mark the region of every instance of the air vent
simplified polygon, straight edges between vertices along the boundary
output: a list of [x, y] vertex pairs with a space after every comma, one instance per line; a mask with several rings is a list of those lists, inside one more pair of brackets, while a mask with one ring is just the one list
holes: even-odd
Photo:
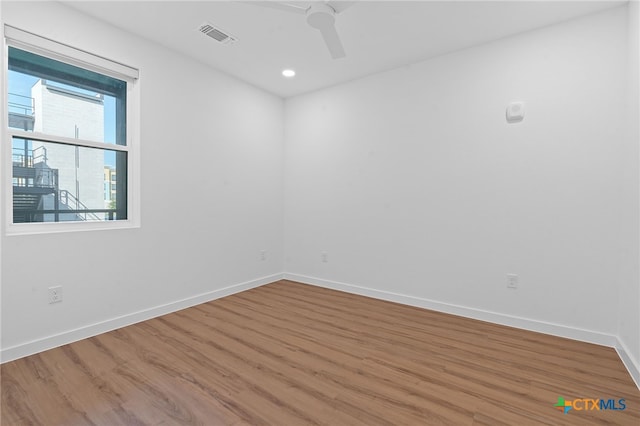
[[237, 40], [234, 37], [208, 23], [204, 23], [197, 29], [201, 32], [206, 35], [223, 44], [227, 44], [235, 42]]

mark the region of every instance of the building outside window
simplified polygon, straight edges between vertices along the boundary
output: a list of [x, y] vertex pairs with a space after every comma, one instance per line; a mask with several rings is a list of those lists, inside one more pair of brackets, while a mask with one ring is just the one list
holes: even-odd
[[103, 181], [104, 179], [103, 186], [104, 194], [105, 208], [115, 208], [117, 187], [116, 177], [115, 170], [112, 166], [107, 165], [104, 166]]

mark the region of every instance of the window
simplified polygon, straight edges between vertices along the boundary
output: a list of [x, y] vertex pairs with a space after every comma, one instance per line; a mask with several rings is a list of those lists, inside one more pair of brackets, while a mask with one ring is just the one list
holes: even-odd
[[125, 223], [135, 224], [137, 200], [132, 195], [137, 150], [130, 110], [135, 93], [137, 70], [5, 25], [5, 38], [8, 44], [7, 91], [7, 129], [11, 152], [12, 190], [10, 229], [23, 229], [27, 226], [31, 232], [46, 232], [48, 224], [58, 224], [56, 230], [64, 230], [61, 226], [84, 223], [85, 229], [93, 229], [95, 224], [107, 227]]

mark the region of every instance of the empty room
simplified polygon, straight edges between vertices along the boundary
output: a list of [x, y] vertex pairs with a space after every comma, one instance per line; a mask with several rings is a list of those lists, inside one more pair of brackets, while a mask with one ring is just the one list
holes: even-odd
[[640, 10], [638, 1], [4, 1], [0, 1], [2, 116], [0, 167], [0, 425], [34, 425], [635, 425], [640, 424]]

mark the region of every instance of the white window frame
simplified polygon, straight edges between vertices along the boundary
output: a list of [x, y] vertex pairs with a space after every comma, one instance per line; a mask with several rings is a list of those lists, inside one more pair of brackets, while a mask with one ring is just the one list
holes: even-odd
[[[2, 71], [3, 91], [2, 95], [3, 105], [2, 132], [4, 136], [1, 151], [2, 170], [1, 183], [4, 195], [6, 224], [5, 228], [6, 236], [81, 231], [107, 230], [140, 227], [140, 180], [139, 71], [134, 68], [5, 24], [4, 35]], [[62, 143], [84, 147], [127, 152], [127, 219], [107, 221], [76, 221], [52, 222], [13, 223], [13, 195], [11, 150], [13, 137]], [[9, 46], [125, 81], [127, 85], [126, 114], [127, 137], [126, 145], [121, 145], [60, 137], [8, 128], [8, 60]]]

